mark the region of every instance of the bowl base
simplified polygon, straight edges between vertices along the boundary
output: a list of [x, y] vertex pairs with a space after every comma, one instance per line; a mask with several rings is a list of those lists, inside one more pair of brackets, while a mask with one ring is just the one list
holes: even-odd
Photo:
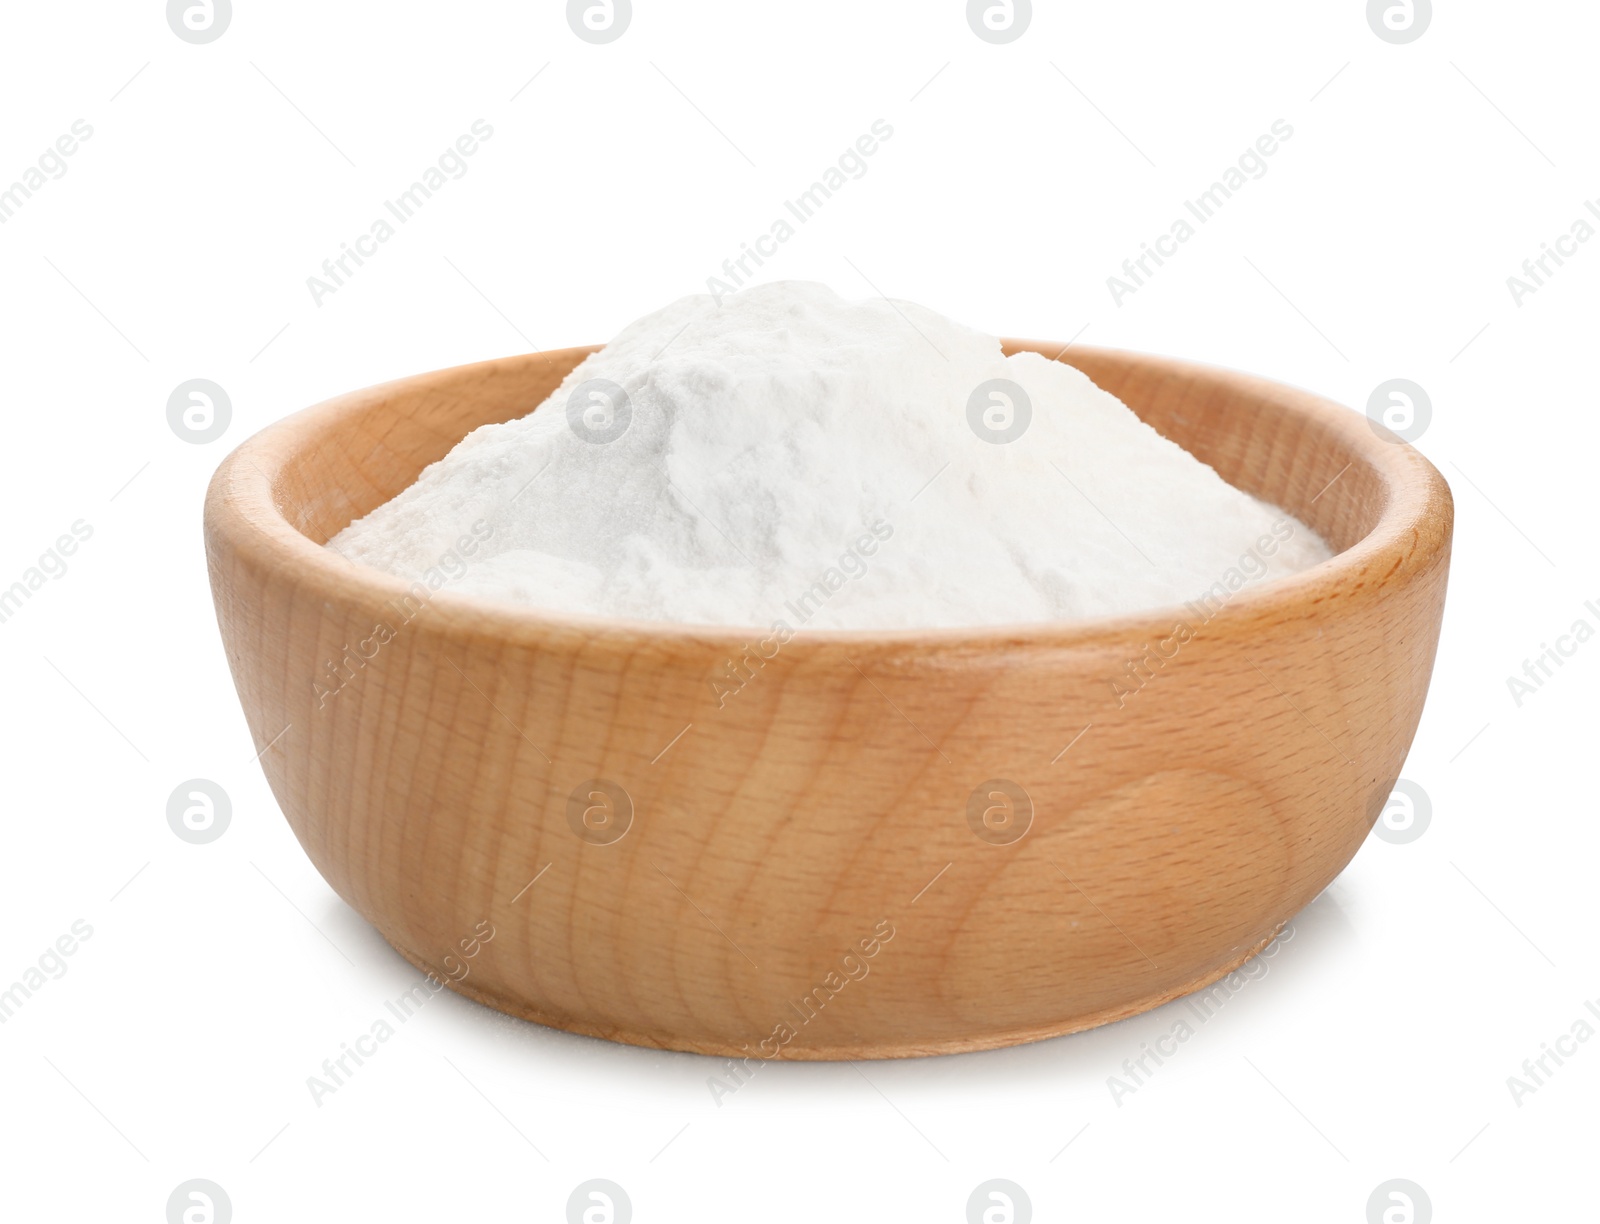
[[[925, 1057], [1006, 1048], [1085, 1031], [1144, 1013], [1201, 990], [1229, 975], [1272, 943], [1281, 931], [1281, 927], [1233, 960], [1176, 988], [1161, 991], [1132, 1002], [1047, 1024], [998, 1032], [920, 1040], [904, 1039], [807, 1046], [796, 1041], [784, 1046], [769, 1061], [846, 1061]], [[644, 1048], [732, 1058], [751, 1058], [751, 1045], [665, 1032], [651, 1032], [595, 1024], [576, 1017], [546, 1013], [523, 1002], [486, 992], [464, 981], [455, 982], [386, 934], [385, 940], [414, 967], [442, 981], [453, 992], [506, 1015], [575, 1034]]]

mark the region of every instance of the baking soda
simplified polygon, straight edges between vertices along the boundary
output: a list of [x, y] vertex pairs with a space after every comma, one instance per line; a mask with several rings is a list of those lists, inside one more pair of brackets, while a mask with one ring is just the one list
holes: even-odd
[[401, 494], [343, 530], [327, 546], [346, 557], [412, 581], [423, 577], [466, 536], [480, 541], [450, 590], [565, 613], [722, 625], [876, 629], [1059, 621], [1149, 610], [1299, 571], [1330, 556], [1315, 532], [1283, 512], [1234, 488], [1075, 369], [1030, 352], [1003, 357], [998, 340], [907, 302], [847, 302], [820, 284], [781, 281], [722, 298], [689, 296], [639, 320], [573, 370], [551, 396], [520, 419], [475, 430]]

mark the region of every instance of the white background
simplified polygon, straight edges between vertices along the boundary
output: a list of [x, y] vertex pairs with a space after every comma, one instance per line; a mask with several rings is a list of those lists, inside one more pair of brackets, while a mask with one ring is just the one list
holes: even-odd
[[[1594, 340], [1600, 240], [1517, 305], [1505, 281], [1600, 198], [1592, 70], [1600, 12], [1585, 3], [1446, 3], [1409, 46], [1376, 38], [1359, 0], [1040, 4], [1024, 37], [1000, 47], [975, 37], [959, 3], [684, 4], [637, 0], [631, 28], [606, 47], [579, 41], [558, 3], [238, 2], [228, 31], [209, 46], [181, 42], [154, 1], [7, 5], [0, 40], [0, 185], [15, 179], [80, 118], [94, 134], [0, 229], [0, 334], [5, 359], [0, 587], [17, 579], [79, 518], [94, 535], [0, 630], [5, 802], [0, 987], [20, 976], [78, 918], [95, 933], [0, 1029], [0, 1193], [8, 1219], [161, 1220], [172, 1187], [199, 1176], [224, 1186], [238, 1220], [564, 1219], [568, 1192], [591, 1176], [625, 1186], [637, 1220], [963, 1220], [972, 1187], [995, 1176], [1024, 1186], [1037, 1219], [1364, 1220], [1373, 1187], [1400, 1176], [1424, 1187], [1438, 1221], [1591, 1218], [1600, 1040], [1517, 1104], [1506, 1081], [1600, 998], [1595, 929], [1597, 643], [1589, 643], [1519, 708], [1505, 680], [1596, 604]], [[418, 977], [313, 871], [265, 787], [219, 645], [199, 537], [202, 490], [223, 454], [259, 428], [310, 402], [392, 377], [522, 350], [603, 341], [637, 315], [696, 290], [880, 117], [895, 135], [762, 273], [822, 280], [849, 296], [905, 297], [995, 332], [1153, 350], [1261, 372], [1362, 408], [1380, 381], [1409, 377], [1430, 392], [1434, 419], [1419, 443], [1454, 486], [1458, 516], [1449, 601], [1430, 700], [1404, 773], [1432, 798], [1432, 825], [1409, 845], [1371, 839], [1270, 964], [1137, 1093], [1114, 1103], [1106, 1078], [1177, 1019], [1179, 1004], [1086, 1034], [980, 1055], [861, 1065], [775, 1064], [717, 1108], [705, 1083], [716, 1062], [574, 1038], [443, 995], [318, 1108], [305, 1081]], [[1278, 154], [1145, 288], [1115, 306], [1104, 282], [1279, 118], [1295, 129]], [[478, 118], [495, 134], [413, 222], [319, 307], [305, 281]], [[186, 845], [166, 826], [167, 795], [191, 777], [213, 778], [233, 797], [233, 824], [214, 844]], [[227, 388], [234, 418], [222, 440], [194, 446], [167, 427], [168, 393], [197, 376]]]

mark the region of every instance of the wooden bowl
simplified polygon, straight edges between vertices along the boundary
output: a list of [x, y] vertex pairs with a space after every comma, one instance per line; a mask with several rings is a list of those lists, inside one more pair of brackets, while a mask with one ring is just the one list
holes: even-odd
[[[397, 494], [474, 427], [526, 415], [591, 348], [521, 356], [431, 373], [340, 397], [292, 416], [244, 443], [215, 473], [205, 507], [206, 548], [221, 634], [263, 769], [297, 837], [326, 881], [404, 956], [476, 1001], [543, 1024], [638, 1045], [765, 1059], [912, 1056], [1002, 1046], [1080, 1030], [1146, 1010], [1219, 979], [1261, 947], [1344, 868], [1382, 809], [1414, 734], [1430, 678], [1445, 594], [1453, 512], [1448, 485], [1422, 455], [1335, 403], [1258, 378], [1150, 356], [1074, 347], [1068, 360], [1234, 484], [1294, 512], [1338, 550], [1332, 560], [1289, 578], [1225, 591], [1213, 604], [1087, 622], [946, 630], [805, 632], [780, 647], [764, 631], [586, 618], [435, 592], [350, 563], [320, 546], [340, 528]], [[721, 706], [711, 683], [733, 660], [750, 676]], [[1057, 353], [1060, 346], [1008, 341], [1007, 349]]]

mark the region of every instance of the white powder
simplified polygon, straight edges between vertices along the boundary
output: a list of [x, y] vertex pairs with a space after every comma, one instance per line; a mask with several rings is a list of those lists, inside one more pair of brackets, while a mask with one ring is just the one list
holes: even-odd
[[[687, 297], [632, 324], [521, 420], [478, 428], [398, 496], [342, 531], [328, 545], [346, 557], [412, 580], [454, 571], [450, 590], [568, 612], [764, 628], [779, 619], [794, 628], [926, 627], [1064, 620], [1174, 606], [1241, 575], [1252, 583], [1304, 569], [1330, 555], [1310, 528], [1233, 487], [1075, 369], [1029, 352], [1004, 358], [997, 340], [907, 302], [846, 302], [821, 284], [789, 282], [755, 287], [717, 303], [709, 296]], [[483, 539], [467, 558], [457, 546], [462, 536]]]

